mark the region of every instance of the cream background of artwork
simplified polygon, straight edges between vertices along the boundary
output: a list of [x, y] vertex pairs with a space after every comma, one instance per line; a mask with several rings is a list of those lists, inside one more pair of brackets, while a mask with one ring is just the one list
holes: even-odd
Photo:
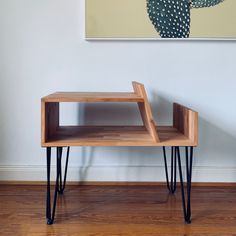
[[[86, 37], [89, 38], [159, 38], [159, 34], [155, 30], [148, 17], [146, 9], [146, 0], [86, 0]], [[225, 0], [224, 2], [213, 7], [197, 9], [191, 9], [191, 26], [190, 37], [194, 38], [223, 37], [236, 37], [236, 16], [235, 12], [236, 8], [236, 0]]]

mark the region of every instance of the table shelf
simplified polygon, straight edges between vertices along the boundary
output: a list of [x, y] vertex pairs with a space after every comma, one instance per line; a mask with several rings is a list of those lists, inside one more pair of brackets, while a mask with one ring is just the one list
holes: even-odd
[[49, 138], [45, 145], [46, 146], [54, 147], [65, 146], [169, 146], [173, 145], [178, 146], [188, 146], [192, 144], [190, 140], [179, 131], [175, 128], [171, 126], [163, 126], [157, 127], [158, 132], [160, 140], [160, 142], [155, 142], [152, 138], [149, 133], [144, 126], [60, 126], [53, 136]]

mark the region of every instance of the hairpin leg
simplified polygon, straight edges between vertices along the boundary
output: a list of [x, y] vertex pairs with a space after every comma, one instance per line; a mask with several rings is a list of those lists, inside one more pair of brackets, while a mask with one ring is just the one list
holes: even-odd
[[176, 189], [176, 149], [173, 147], [171, 147], [171, 176], [170, 178], [171, 182], [169, 182], [169, 177], [167, 163], [166, 153], [166, 149], [167, 148], [163, 147], [163, 152], [165, 168], [166, 180], [167, 184], [167, 188], [168, 188], [170, 193], [175, 193]]
[[50, 181], [51, 161], [51, 147], [47, 147], [46, 153], [47, 155], [47, 191], [46, 208], [46, 212], [47, 224], [51, 225], [54, 221], [56, 208], [57, 197], [57, 193], [58, 193], [62, 194], [65, 188], [66, 182], [67, 171], [69, 154], [69, 146], [67, 150], [66, 162], [64, 178], [63, 185], [62, 182], [61, 166], [62, 152], [62, 147], [57, 147], [57, 152], [56, 179], [54, 195], [53, 206], [51, 211], [51, 202]]
[[70, 147], [67, 147], [66, 161], [64, 175], [64, 179], [62, 184], [62, 167], [61, 163], [62, 155], [63, 148], [61, 147], [57, 148], [59, 149], [60, 156], [59, 169], [59, 179], [58, 192], [59, 194], [63, 194], [66, 184], [67, 172], [68, 167], [68, 163], [69, 157]]
[[[189, 147], [185, 147], [186, 163], [186, 185], [187, 183], [186, 189], [187, 187], [186, 193], [185, 193], [183, 180], [181, 163], [180, 152], [179, 147], [176, 147], [177, 154], [178, 158], [178, 162], [180, 179], [181, 188], [182, 198], [183, 209], [184, 217], [186, 223], [189, 224], [191, 223], [191, 188], [192, 170], [193, 152], [193, 147]], [[190, 148], [190, 154], [189, 152], [189, 148]], [[186, 203], [186, 199], [187, 197], [187, 201]]]
[[59, 174], [59, 164], [60, 156], [58, 148], [57, 150], [57, 168], [56, 179], [54, 196], [53, 207], [51, 212], [51, 202], [50, 185], [50, 178], [51, 160], [51, 147], [47, 147], [47, 205], [46, 210], [47, 224], [52, 225], [54, 221], [56, 207], [57, 195], [58, 190]]

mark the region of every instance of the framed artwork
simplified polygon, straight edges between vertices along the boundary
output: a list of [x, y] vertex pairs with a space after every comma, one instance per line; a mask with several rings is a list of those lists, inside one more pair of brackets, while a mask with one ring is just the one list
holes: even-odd
[[152, 40], [159, 39], [236, 39], [236, 0], [85, 0], [86, 22], [86, 39], [148, 39]]

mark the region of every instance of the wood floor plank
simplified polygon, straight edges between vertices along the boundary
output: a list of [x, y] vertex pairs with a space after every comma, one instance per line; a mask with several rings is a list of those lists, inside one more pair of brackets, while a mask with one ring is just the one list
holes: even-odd
[[55, 224], [51, 226], [46, 225], [45, 214], [45, 186], [29, 185], [0, 185], [0, 235], [28, 235], [32, 236], [51, 235], [71, 235], [90, 236], [94, 235], [103, 236], [107, 235], [111, 236], [115, 235], [120, 236], [126, 235], [130, 236], [179, 235], [191, 235], [195, 236], [200, 235], [236, 235], [236, 188], [232, 186], [222, 187], [204, 187], [194, 186], [192, 192], [192, 225], [184, 225], [183, 220], [180, 189], [175, 195], [169, 195], [164, 186], [68, 186], [63, 196], [59, 196]]

